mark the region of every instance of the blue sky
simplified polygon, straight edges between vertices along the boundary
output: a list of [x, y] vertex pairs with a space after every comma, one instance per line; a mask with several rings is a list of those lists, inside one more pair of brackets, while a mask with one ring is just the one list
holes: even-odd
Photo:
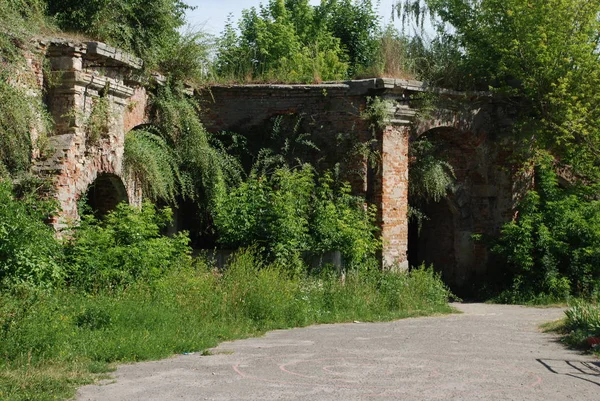
[[[188, 12], [188, 22], [195, 28], [203, 28], [204, 31], [214, 34], [218, 34], [223, 30], [225, 22], [229, 13], [233, 13], [235, 21], [241, 16], [241, 10], [254, 6], [258, 6], [261, 2], [265, 3], [269, 0], [183, 0], [185, 3], [196, 7], [195, 11]], [[382, 17], [384, 23], [389, 22], [392, 10], [392, 6], [397, 0], [380, 0], [379, 13]], [[320, 3], [320, 0], [311, 0], [311, 3], [316, 5]], [[374, 0], [374, 4], [378, 1]]]

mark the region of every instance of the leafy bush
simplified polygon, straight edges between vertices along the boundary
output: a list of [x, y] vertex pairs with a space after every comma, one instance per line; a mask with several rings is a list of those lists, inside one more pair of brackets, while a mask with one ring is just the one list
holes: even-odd
[[160, 231], [171, 221], [171, 211], [167, 208], [157, 211], [152, 204], [146, 203], [140, 211], [123, 203], [101, 221], [97, 221], [93, 216], [85, 216], [80, 226], [74, 229], [73, 235], [66, 245], [66, 280], [70, 284], [88, 291], [97, 291], [101, 289], [121, 289], [139, 281], [153, 282], [167, 272], [174, 269], [184, 267], [190, 264], [190, 249], [188, 245], [189, 240], [186, 233], [180, 233], [172, 237], [161, 236]]
[[342, 253], [346, 268], [350, 270], [367, 269], [376, 267], [377, 263], [376, 255], [381, 246], [378, 237], [378, 230], [375, 224], [376, 220], [376, 206], [366, 206], [364, 199], [351, 195], [351, 189], [348, 183], [336, 184], [330, 173], [326, 172], [320, 178], [311, 202], [313, 206], [312, 215], [310, 222], [311, 244], [310, 251], [315, 254], [338, 250]]
[[222, 245], [231, 248], [257, 246], [265, 250], [272, 260], [276, 260], [293, 270], [303, 269], [301, 258], [303, 253], [317, 254], [335, 250], [341, 251], [350, 269], [364, 268], [375, 263], [375, 256], [379, 246], [374, 223], [374, 210], [364, 208], [364, 201], [350, 195], [350, 188], [346, 183], [335, 189], [331, 175], [327, 173], [317, 182], [314, 171], [308, 164], [298, 169], [278, 168], [270, 175], [258, 175], [254, 173], [238, 186], [218, 197], [214, 209], [214, 223]]
[[564, 300], [570, 295], [593, 297], [600, 291], [600, 202], [587, 193], [589, 189], [576, 187], [561, 189], [558, 185], [556, 175], [547, 163], [543, 162], [537, 168], [538, 189], [528, 193], [520, 203], [518, 218], [503, 227], [500, 239], [492, 249], [505, 264], [510, 287], [500, 298], [504, 301], [515, 302], [533, 301], [537, 298], [552, 298], [556, 300]]
[[0, 288], [20, 283], [26, 283], [32, 285], [48, 286], [60, 281], [63, 275], [63, 270], [59, 262], [62, 250], [60, 244], [54, 239], [54, 230], [44, 222], [54, 210], [55, 205], [51, 202], [38, 200], [34, 194], [25, 194], [19, 199], [15, 198], [12, 185], [6, 181], [0, 180]]
[[185, 24], [185, 11], [191, 8], [179, 0], [124, 0], [120, 1], [100, 0], [83, 2], [75, 0], [48, 0], [48, 14], [54, 17], [60, 28], [69, 31], [76, 31], [90, 35], [99, 40], [108, 42], [116, 46], [133, 52], [144, 59], [152, 67], [158, 65], [165, 49], [178, 43], [180, 39], [178, 29]]

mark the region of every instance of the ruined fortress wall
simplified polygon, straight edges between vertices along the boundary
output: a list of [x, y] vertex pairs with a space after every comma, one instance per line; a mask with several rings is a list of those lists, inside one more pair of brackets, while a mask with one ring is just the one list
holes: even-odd
[[[40, 83], [47, 89], [46, 102], [55, 124], [45, 153], [35, 158], [34, 171], [52, 179], [61, 210], [54, 220], [55, 227], [60, 230], [68, 224], [78, 220], [77, 202], [88, 193], [91, 186], [97, 186], [95, 193], [102, 194], [94, 201], [99, 210], [108, 210], [122, 200], [126, 200], [133, 204], [140, 204], [142, 194], [131, 177], [126, 177], [123, 170], [123, 157], [125, 134], [129, 129], [146, 121], [145, 111], [147, 99], [144, 87], [134, 78], [142, 66], [142, 60], [114, 48], [98, 42], [79, 43], [61, 40], [40, 42], [40, 52], [48, 61], [49, 68], [38, 73]], [[90, 128], [93, 124], [94, 113], [98, 114], [102, 100], [106, 111], [97, 116], [96, 132], [91, 132]]]
[[[273, 141], [273, 125], [277, 117], [283, 118], [282, 122], [285, 126], [280, 128], [283, 136], [292, 136], [310, 132], [310, 139], [319, 150], [304, 149], [303, 156], [321, 169], [330, 169], [339, 163], [345, 179], [350, 181], [356, 193], [366, 194], [366, 168], [363, 157], [357, 155], [357, 145], [365, 142], [370, 134], [367, 123], [360, 115], [365, 110], [366, 100], [365, 94], [354, 94], [348, 84], [326, 84], [322, 85], [260, 85], [216, 86], [200, 91], [198, 95], [201, 107], [202, 121], [209, 132], [233, 132], [247, 136], [251, 147], [258, 148], [271, 145]], [[292, 132], [297, 122], [296, 132]]]
[[[409, 255], [411, 264], [433, 264], [454, 288], [467, 288], [477, 281], [493, 273], [488, 247], [477, 238], [488, 239], [498, 234], [503, 224], [512, 219], [517, 191], [514, 170], [510, 163], [510, 144], [505, 141], [498, 126], [497, 111], [489, 99], [468, 101], [462, 110], [451, 108], [437, 111], [430, 116], [414, 118], [413, 105], [405, 101], [421, 90], [416, 83], [397, 80], [350, 81], [344, 84], [302, 85], [261, 85], [215, 86], [198, 94], [205, 126], [210, 132], [230, 131], [244, 134], [265, 126], [265, 122], [279, 115], [301, 115], [320, 150], [314, 153], [314, 160], [328, 160], [325, 167], [340, 161], [356, 193], [366, 196], [368, 201], [377, 206], [383, 241], [382, 263], [406, 267]], [[441, 157], [450, 163], [456, 177], [455, 185], [446, 199], [426, 204], [422, 209], [428, 216], [419, 232], [408, 221], [408, 151], [409, 143], [426, 137], [437, 145]], [[361, 116], [369, 96], [379, 96], [390, 101], [391, 107], [386, 124], [374, 134]], [[382, 156], [378, 168], [370, 170], [364, 157], [347, 158], [350, 148], [340, 145], [339, 136], [352, 137], [354, 143], [368, 144]], [[269, 141], [269, 132], [263, 132], [263, 140]]]

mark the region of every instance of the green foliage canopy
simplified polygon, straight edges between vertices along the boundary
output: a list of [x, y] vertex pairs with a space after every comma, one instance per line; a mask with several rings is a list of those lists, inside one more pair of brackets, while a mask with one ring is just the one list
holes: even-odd
[[85, 33], [98, 39], [135, 53], [153, 66], [157, 64], [164, 59], [162, 52], [166, 51], [172, 46], [177, 46], [181, 38], [178, 31], [185, 23], [185, 12], [191, 8], [182, 1], [178, 0], [123, 0], [119, 1], [105, 0], [96, 0], [83, 2], [76, 0], [47, 0], [48, 6], [48, 14], [54, 18], [61, 29]]
[[378, 19], [370, 0], [353, 1], [349, 0], [326, 0], [319, 6], [311, 6], [308, 0], [271, 0], [265, 5], [244, 10], [238, 24], [239, 35], [230, 20], [222, 35], [219, 46], [216, 64], [217, 73], [225, 78], [306, 82], [343, 79], [349, 74], [373, 63], [377, 53], [379, 28]]
[[600, 42], [600, 2], [587, 0], [552, 0], [548, 1], [492, 0], [481, 1], [469, 0], [432, 0], [420, 1], [408, 0], [401, 3], [405, 13], [422, 15], [430, 13], [437, 17], [434, 21], [440, 37], [453, 42], [460, 55], [459, 60], [464, 79], [460, 84], [463, 88], [491, 90], [506, 96], [512, 102], [516, 102], [519, 115], [515, 130], [525, 149], [543, 148], [550, 151], [578, 175], [594, 179], [599, 178], [600, 166], [600, 95], [596, 89], [600, 84], [599, 46]]

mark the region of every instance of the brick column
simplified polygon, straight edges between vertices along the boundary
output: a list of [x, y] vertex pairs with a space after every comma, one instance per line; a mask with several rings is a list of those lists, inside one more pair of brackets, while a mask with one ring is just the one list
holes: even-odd
[[408, 269], [407, 251], [408, 247], [408, 151], [411, 120], [414, 116], [415, 112], [405, 105], [391, 107], [389, 118], [382, 130], [379, 138], [381, 158], [381, 166], [378, 173], [375, 198], [378, 209], [379, 219], [381, 227], [382, 251], [382, 267], [404, 270]]

